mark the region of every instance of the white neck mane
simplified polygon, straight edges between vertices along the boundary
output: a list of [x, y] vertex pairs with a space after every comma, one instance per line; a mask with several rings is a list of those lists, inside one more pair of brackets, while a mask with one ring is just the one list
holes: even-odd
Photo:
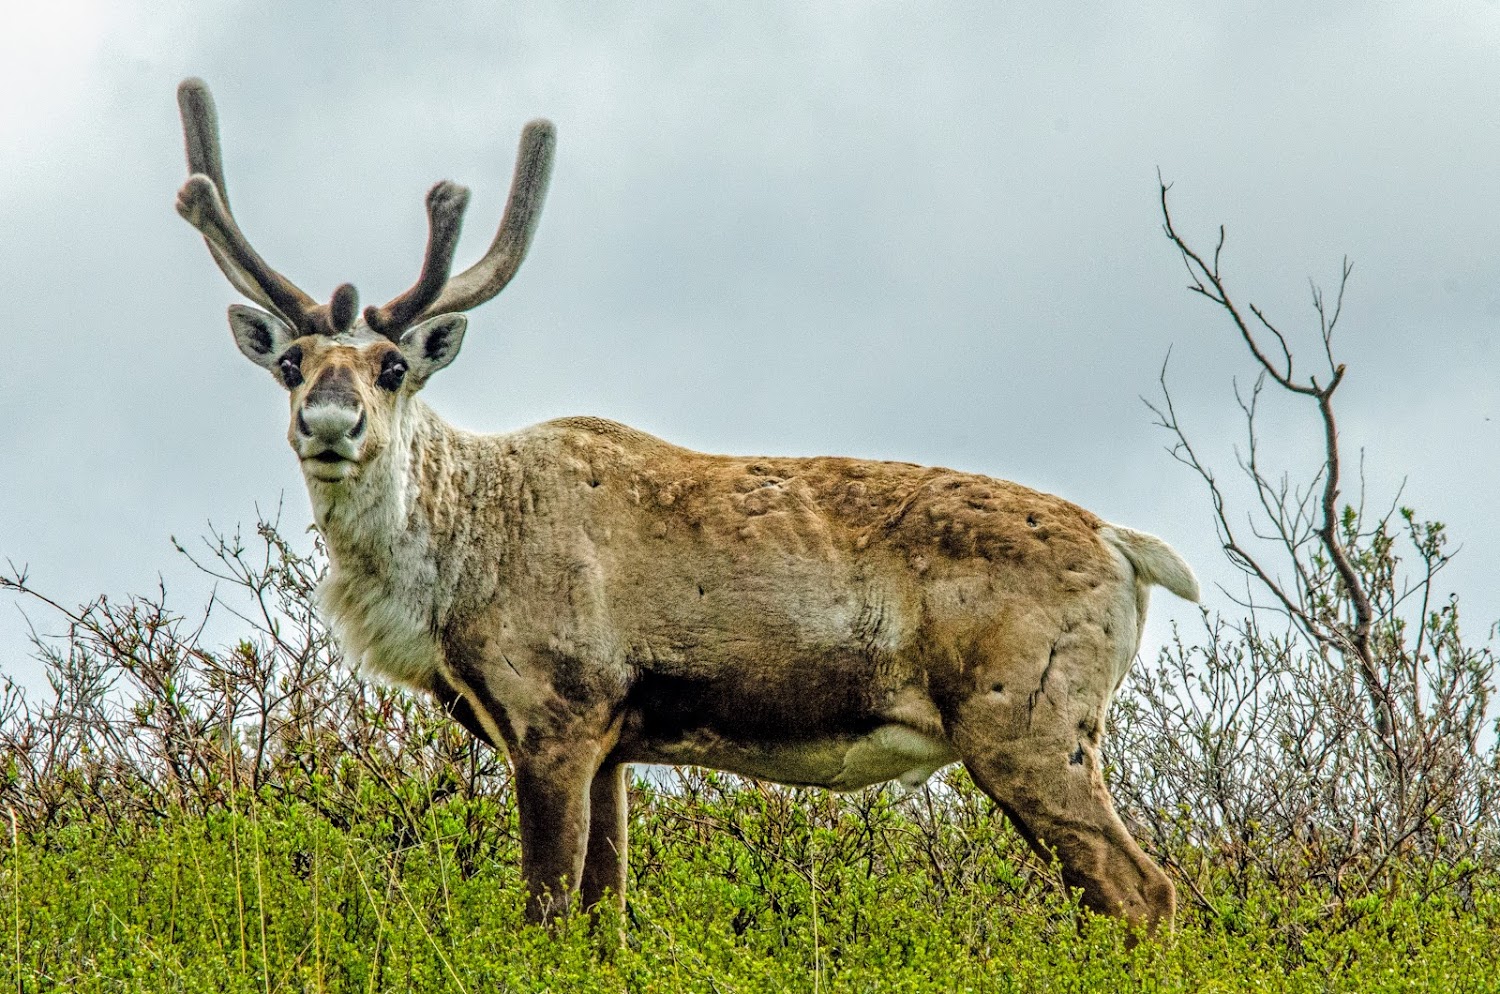
[[330, 558], [329, 573], [317, 592], [322, 612], [346, 652], [370, 675], [425, 690], [442, 654], [436, 635], [452, 598], [439, 582], [438, 555], [431, 526], [418, 495], [422, 482], [416, 469], [423, 464], [423, 449], [451, 429], [419, 400], [412, 398], [396, 416], [393, 434], [383, 451], [363, 467], [357, 479], [350, 484], [328, 484], [310, 478], [307, 483], [315, 519], [325, 539]]

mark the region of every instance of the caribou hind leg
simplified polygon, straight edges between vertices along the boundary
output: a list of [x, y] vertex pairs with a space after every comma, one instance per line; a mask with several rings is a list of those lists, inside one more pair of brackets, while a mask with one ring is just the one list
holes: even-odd
[[[1098, 749], [1105, 713], [1114, 682], [1109, 660], [1118, 656], [1109, 628], [1079, 625], [1024, 660], [996, 660], [975, 674], [977, 686], [949, 712], [952, 742], [978, 786], [1002, 808], [1028, 842], [1045, 858], [1058, 858], [1066, 884], [1081, 890], [1085, 907], [1122, 918], [1151, 932], [1170, 924], [1175, 910], [1175, 890], [1168, 877], [1142, 852], [1117, 815], [1102, 776]], [[1007, 681], [988, 678], [1005, 674]]]
[[1073, 746], [1073, 756], [1067, 755], [1057, 741], [1025, 741], [964, 760], [977, 784], [1002, 807], [1023, 835], [1044, 858], [1058, 858], [1067, 885], [1082, 890], [1082, 902], [1093, 911], [1120, 916], [1152, 933], [1164, 924], [1169, 926], [1175, 909], [1175, 889], [1163, 872], [1146, 856], [1130, 836], [1114, 810], [1100, 774], [1096, 750], [1089, 746]]

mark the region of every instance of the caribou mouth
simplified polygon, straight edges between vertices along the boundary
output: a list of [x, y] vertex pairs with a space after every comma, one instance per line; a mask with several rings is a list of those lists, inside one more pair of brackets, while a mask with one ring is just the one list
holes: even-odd
[[324, 463], [333, 463], [345, 461], [347, 460], [335, 450], [329, 449], [321, 452], [311, 458], [316, 461]]

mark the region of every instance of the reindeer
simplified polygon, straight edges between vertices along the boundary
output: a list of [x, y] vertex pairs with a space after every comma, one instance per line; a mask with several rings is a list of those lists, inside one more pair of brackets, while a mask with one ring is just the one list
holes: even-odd
[[177, 211], [200, 232], [229, 283], [258, 307], [231, 305], [228, 318], [238, 348], [289, 392], [289, 435], [330, 560], [320, 605], [347, 652], [369, 675], [430, 694], [475, 736], [507, 753], [514, 772], [529, 920], [544, 922], [577, 903], [624, 902], [627, 874], [627, 763], [698, 765], [771, 781], [845, 791], [893, 780], [915, 787], [945, 765], [960, 761], [1034, 848], [1059, 864], [1088, 907], [1151, 929], [1171, 924], [1175, 888], [1122, 826], [1101, 777], [1100, 744], [1109, 703], [1137, 653], [1152, 585], [1196, 601], [1193, 572], [1161, 539], [1109, 523], [1062, 499], [1001, 480], [923, 465], [844, 458], [742, 457], [697, 453], [601, 417], [569, 417], [494, 436], [451, 427], [420, 400], [420, 388], [459, 354], [468, 311], [500, 293], [519, 268], [539, 219], [556, 139], [548, 121], [525, 125], [505, 213], [487, 253], [469, 269], [449, 277], [468, 191], [445, 180], [426, 195], [430, 237], [417, 283], [384, 305], [359, 312], [355, 288], [344, 283], [321, 305], [269, 266], [238, 229], [226, 198], [216, 116], [207, 86], [191, 78], [178, 88], [191, 176], [178, 194]]

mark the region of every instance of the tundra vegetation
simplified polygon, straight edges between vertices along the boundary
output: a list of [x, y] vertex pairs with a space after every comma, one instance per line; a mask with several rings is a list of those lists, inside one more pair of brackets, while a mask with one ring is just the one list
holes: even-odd
[[[503, 754], [477, 741], [427, 699], [356, 676], [310, 606], [326, 558], [285, 538], [279, 516], [178, 549], [218, 582], [212, 604], [185, 612], [165, 592], [63, 605], [18, 569], [0, 583], [31, 608], [48, 692], [30, 695], [8, 681], [0, 695], [0, 989], [188, 991], [1333, 990], [1495, 990], [1500, 874], [1496, 867], [1500, 767], [1491, 702], [1495, 631], [1477, 639], [1460, 630], [1459, 602], [1440, 582], [1451, 550], [1443, 527], [1392, 501], [1375, 510], [1348, 488], [1334, 401], [1346, 374], [1331, 346], [1350, 272], [1345, 265], [1331, 300], [1314, 290], [1314, 362], [1293, 364], [1299, 338], [1230, 294], [1216, 249], [1200, 255], [1176, 231], [1162, 187], [1165, 229], [1191, 280], [1248, 348], [1255, 378], [1235, 391], [1246, 433], [1234, 475], [1220, 473], [1196, 446], [1166, 387], [1152, 404], [1176, 455], [1200, 481], [1224, 548], [1246, 582], [1219, 597], [1227, 606], [1137, 665], [1116, 699], [1105, 744], [1106, 780], [1135, 838], [1178, 887], [1176, 931], [1141, 943], [1124, 922], [1084, 911], [1056, 865], [1042, 861], [956, 765], [910, 793], [889, 785], [835, 795], [685, 769], [632, 780], [628, 904], [542, 926], [528, 925], [513, 782]], [[1310, 468], [1279, 468], [1257, 420], [1268, 403], [1304, 403], [1321, 453]], [[236, 629], [228, 643], [204, 633]]]

